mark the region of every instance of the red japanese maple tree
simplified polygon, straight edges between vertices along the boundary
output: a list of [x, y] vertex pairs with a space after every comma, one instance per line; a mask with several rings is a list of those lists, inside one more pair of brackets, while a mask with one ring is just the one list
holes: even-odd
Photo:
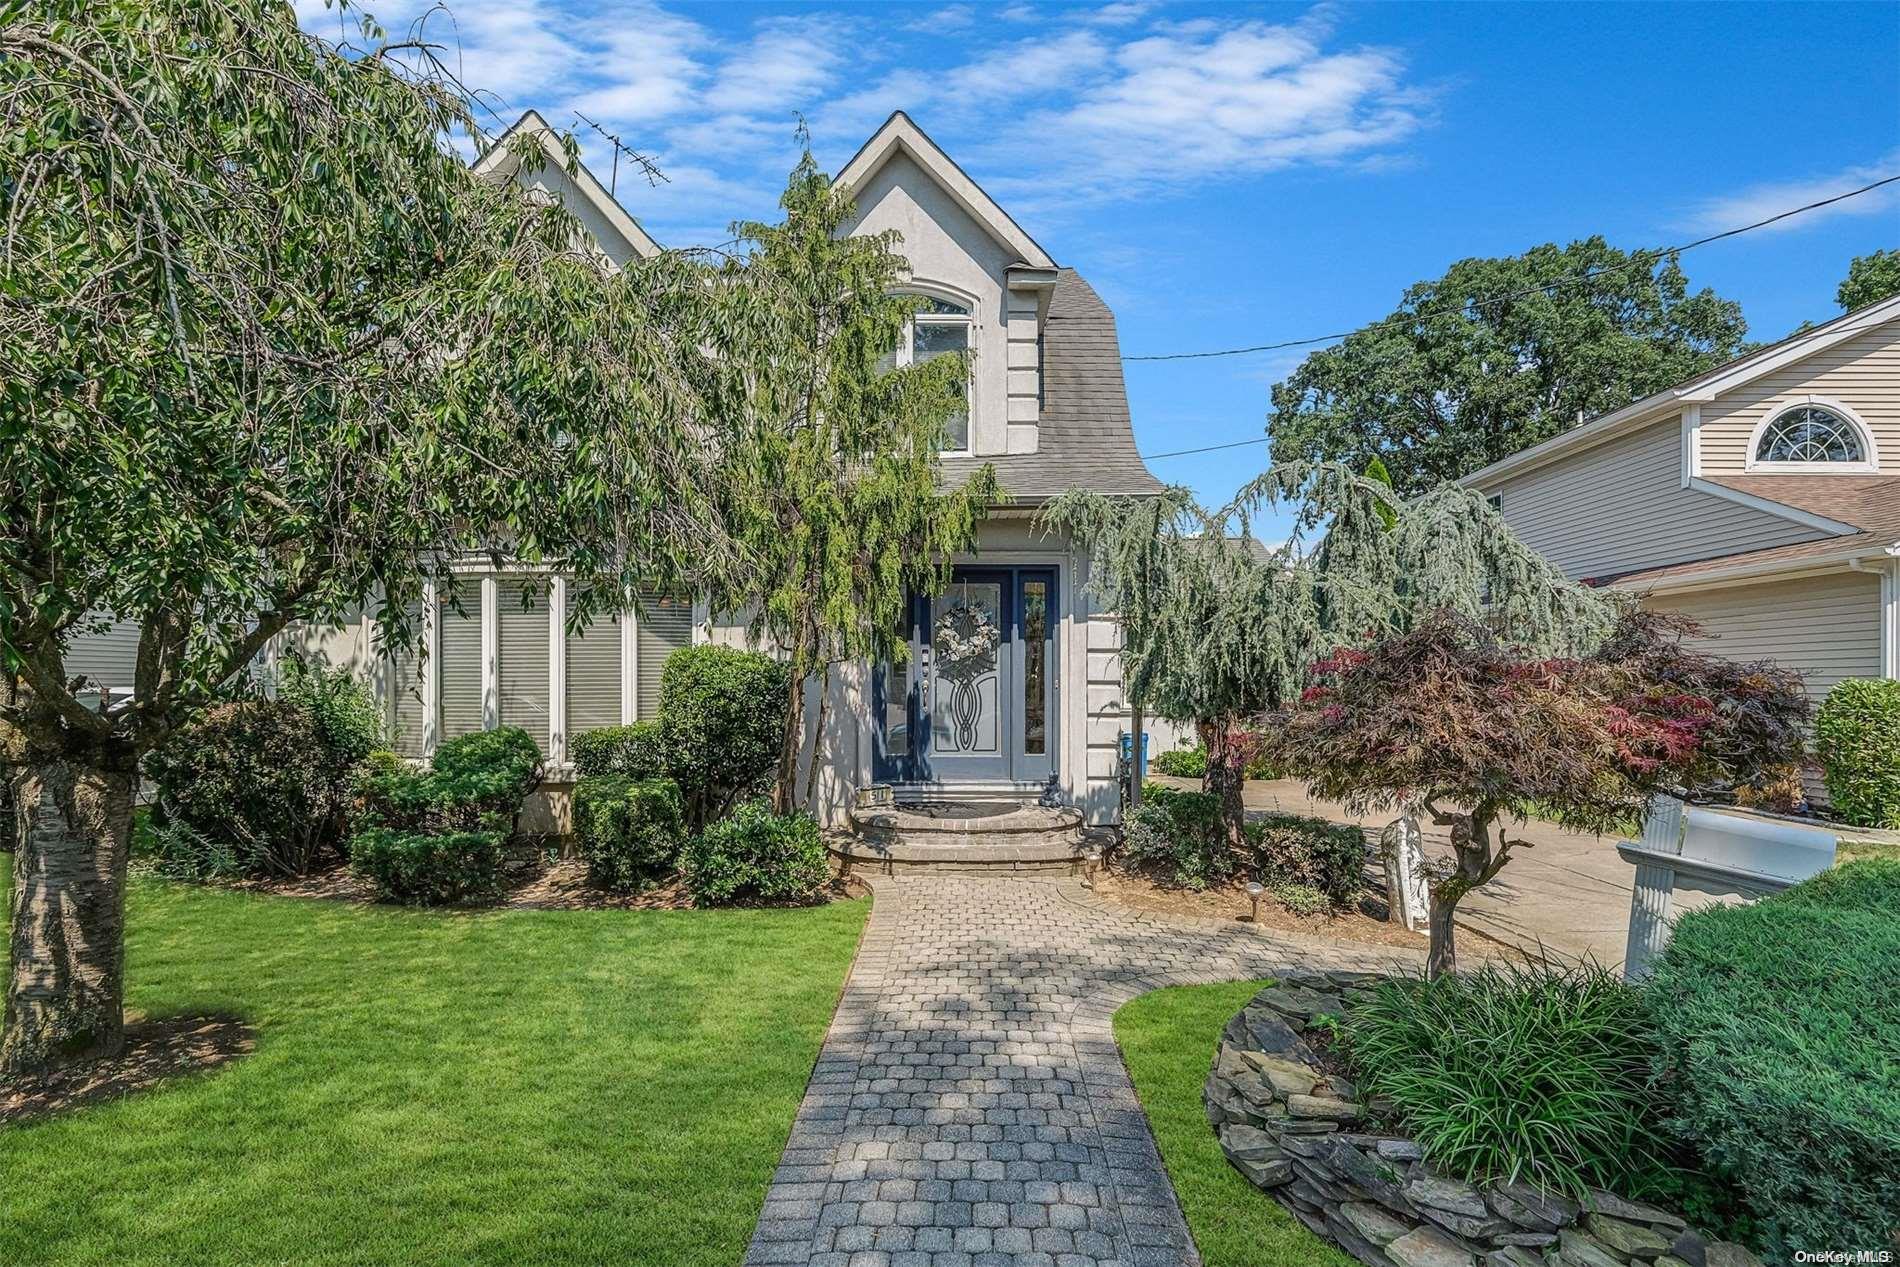
[[1449, 832], [1454, 855], [1430, 874], [1429, 975], [1450, 971], [1455, 963], [1453, 917], [1460, 898], [1494, 878], [1525, 841], [1510, 834], [1531, 811], [1579, 829], [1603, 831], [1644, 813], [1652, 795], [1749, 782], [1799, 759], [1809, 707], [1798, 677], [1767, 663], [1745, 664], [1696, 651], [1683, 641], [1695, 628], [1681, 619], [1634, 609], [1625, 612], [1601, 646], [1586, 658], [1534, 658], [1481, 623], [1447, 611], [1434, 613], [1406, 632], [1361, 650], [1342, 650], [1312, 666], [1314, 684], [1282, 719], [1274, 757], [1290, 774], [1307, 780], [1313, 794], [1342, 802], [1354, 813], [1423, 811]]

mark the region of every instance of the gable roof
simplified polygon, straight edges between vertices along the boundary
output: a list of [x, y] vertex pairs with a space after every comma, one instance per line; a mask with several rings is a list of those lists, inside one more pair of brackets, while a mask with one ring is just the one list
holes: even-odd
[[1043, 342], [1043, 401], [1040, 413], [1038, 447], [1036, 453], [943, 459], [945, 479], [954, 486], [985, 464], [993, 466], [1008, 501], [1036, 502], [1080, 486], [1109, 496], [1157, 494], [1164, 486], [1146, 469], [1135, 446], [1114, 316], [1090, 285], [1072, 269], [1059, 269], [1049, 304]]
[[1705, 403], [1772, 372], [1894, 320], [1900, 320], [1900, 295], [1896, 295], [1766, 346], [1504, 458], [1462, 478], [1461, 483], [1481, 487], [1621, 436], [1679, 411], [1684, 405]]
[[859, 188], [895, 155], [902, 152], [924, 169], [963, 209], [1001, 243], [1014, 251], [1021, 262], [1035, 268], [1050, 269], [1057, 267], [1046, 251], [1027, 233], [902, 110], [893, 112], [881, 127], [864, 144], [838, 174], [836, 184]]
[[571, 167], [560, 134], [536, 111], [530, 108], [473, 164], [477, 175], [513, 178], [521, 163], [512, 143], [518, 134], [534, 138], [546, 154], [549, 165], [565, 174], [609, 232], [618, 236], [619, 242], [601, 242], [599, 246], [614, 258], [638, 257], [651, 258], [661, 254], [662, 247], [644, 230], [583, 163], [576, 161]]

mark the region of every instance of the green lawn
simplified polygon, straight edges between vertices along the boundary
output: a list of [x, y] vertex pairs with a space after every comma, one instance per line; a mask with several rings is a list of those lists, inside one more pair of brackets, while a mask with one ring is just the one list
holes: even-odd
[[1164, 989], [1142, 996], [1118, 1010], [1113, 1027], [1140, 1101], [1145, 1108], [1184, 1213], [1206, 1267], [1355, 1267], [1352, 1259], [1313, 1236], [1276, 1202], [1254, 1187], [1229, 1165], [1206, 1119], [1201, 1094], [1223, 1026], [1266, 982], [1257, 981]]
[[735, 1264], [741, 1258], [869, 908], [862, 900], [799, 911], [428, 913], [254, 896], [135, 878], [130, 896], [129, 1007], [150, 1014], [239, 1013], [258, 1029], [257, 1051], [217, 1072], [177, 1080], [130, 1100], [0, 1131], [0, 1263], [329, 1264]]

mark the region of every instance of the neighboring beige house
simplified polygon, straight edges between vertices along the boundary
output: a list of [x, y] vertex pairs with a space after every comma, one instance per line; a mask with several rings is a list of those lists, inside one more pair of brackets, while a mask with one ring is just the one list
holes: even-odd
[[1638, 594], [1655, 607], [1684, 612], [1707, 628], [1710, 649], [1740, 659], [1770, 658], [1801, 673], [1817, 701], [1842, 678], [1900, 677], [1900, 296], [1781, 341], [1484, 468], [1463, 481], [1491, 497], [1512, 529], [1575, 578]]

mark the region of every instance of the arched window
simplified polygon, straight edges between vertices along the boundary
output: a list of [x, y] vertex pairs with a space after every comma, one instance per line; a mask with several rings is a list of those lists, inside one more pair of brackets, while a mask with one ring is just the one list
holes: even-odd
[[1873, 461], [1865, 435], [1857, 424], [1833, 408], [1810, 402], [1789, 407], [1770, 418], [1758, 431], [1751, 459], [1751, 466], [1818, 465], [1872, 467]]
[[[972, 315], [969, 307], [937, 296], [923, 295], [921, 307], [906, 332], [895, 359], [898, 364], [920, 363], [937, 356], [953, 353], [968, 354], [972, 340]], [[944, 441], [944, 452], [964, 452], [970, 449], [968, 391], [966, 384], [965, 392], [966, 406], [949, 420]]]

